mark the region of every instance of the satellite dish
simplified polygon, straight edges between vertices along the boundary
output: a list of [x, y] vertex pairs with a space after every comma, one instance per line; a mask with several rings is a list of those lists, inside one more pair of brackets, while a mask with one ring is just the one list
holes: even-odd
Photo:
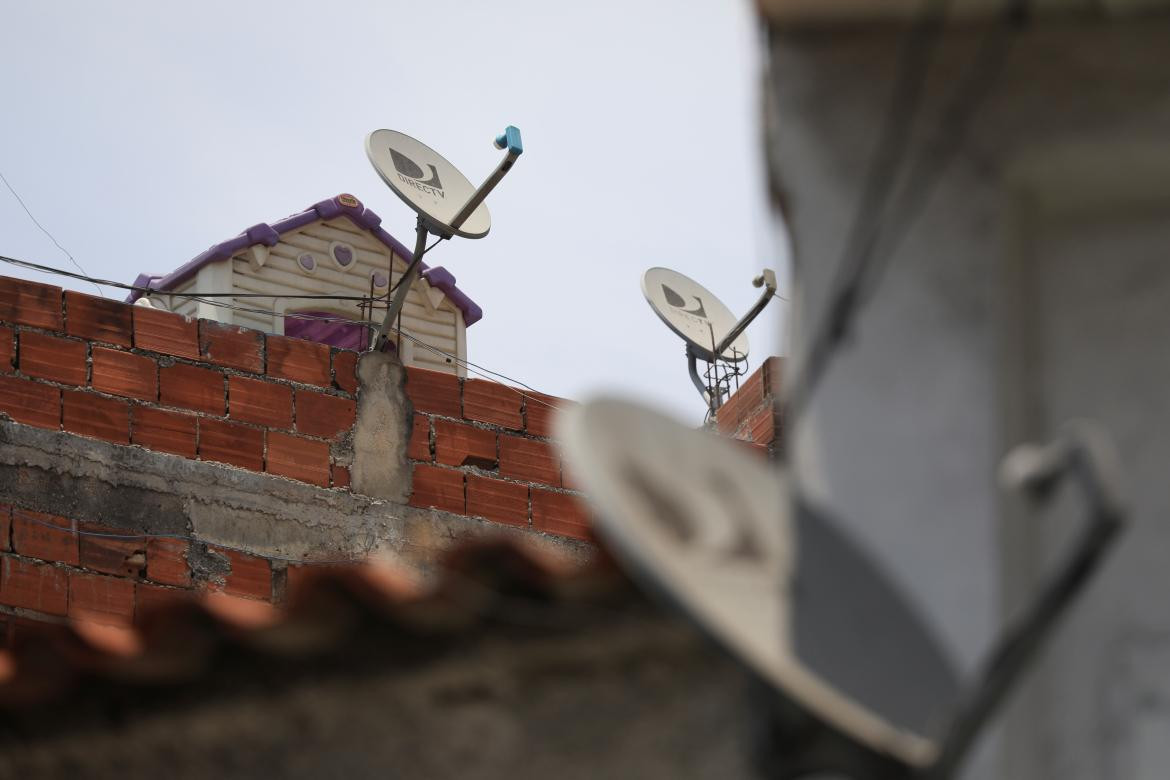
[[663, 595], [778, 694], [768, 702], [766, 729], [768, 776], [783, 779], [833, 771], [852, 778], [952, 778], [979, 734], [1117, 537], [1127, 514], [1120, 490], [1119, 461], [1108, 437], [1098, 426], [1083, 422], [1069, 426], [1061, 437], [1046, 446], [1020, 445], [1004, 459], [1003, 483], [1036, 499], [1052, 498], [1054, 485], [1063, 479], [1079, 482], [1086, 499], [1088, 521], [1072, 551], [993, 646], [979, 681], [962, 693], [948, 659], [914, 611], [873, 561], [833, 522], [791, 495], [786, 474], [744, 451], [737, 442], [686, 427], [647, 408], [615, 400], [599, 400], [559, 413], [557, 427], [567, 461], [596, 508], [595, 528], [627, 570], [649, 590]]
[[746, 334], [741, 331], [721, 354], [717, 355], [714, 348], [738, 325], [738, 318], [713, 294], [697, 282], [678, 272], [660, 267], [647, 269], [642, 278], [642, 291], [649, 304], [662, 321], [686, 342], [691, 351], [698, 357], [709, 362], [719, 359], [734, 362], [745, 360], [748, 354], [748, 340]]
[[393, 130], [380, 129], [368, 134], [366, 141], [367, 156], [381, 178], [400, 198], [426, 221], [431, 232], [437, 235], [456, 235], [467, 238], [481, 238], [489, 233], [491, 220], [487, 206], [480, 202], [462, 224], [455, 224], [455, 218], [478, 190], [453, 164], [428, 146], [409, 136]]
[[925, 767], [937, 753], [932, 731], [955, 706], [957, 679], [934, 640], [878, 568], [830, 522], [791, 510], [786, 478], [732, 441], [686, 427], [647, 408], [612, 400], [591, 402], [562, 416], [560, 432], [568, 461], [599, 510], [595, 527], [631, 572], [654, 592], [664, 593], [707, 632], [799, 709], [804, 724], [791, 724], [797, 733], [812, 720], [831, 738], [874, 757], [892, 757], [907, 767]]
[[519, 128], [509, 125], [494, 141], [495, 148], [507, 151], [497, 167], [477, 189], [452, 164], [428, 146], [400, 132], [382, 129], [370, 133], [366, 139], [367, 156], [383, 181], [409, 206], [418, 213], [415, 247], [411, 261], [397, 285], [397, 292], [388, 306], [372, 346], [384, 350], [393, 323], [400, 315], [411, 287], [421, 271], [420, 262], [428, 250], [426, 243], [428, 233], [446, 239], [456, 235], [468, 238], [482, 238], [490, 230], [490, 216], [484, 200], [513, 166], [524, 150]]

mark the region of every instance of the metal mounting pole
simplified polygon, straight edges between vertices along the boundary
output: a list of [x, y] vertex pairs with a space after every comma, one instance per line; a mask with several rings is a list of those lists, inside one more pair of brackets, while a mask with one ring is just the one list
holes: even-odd
[[417, 221], [416, 230], [416, 242], [412, 261], [399, 281], [395, 296], [387, 310], [385, 317], [376, 337], [375, 349], [381, 351], [385, 346], [392, 324], [403, 308], [407, 294], [418, 275], [422, 257], [425, 252], [425, 248], [428, 232], [424, 219], [420, 216]]
[[706, 385], [699, 376], [697, 366], [697, 357], [688, 344], [686, 351], [688, 362], [688, 368], [691, 379], [693, 383], [710, 410], [712, 407], [712, 396]]
[[776, 274], [770, 269], [765, 269], [762, 274], [753, 281], [755, 287], [764, 286], [765, 290], [755, 305], [725, 336], [712, 350], [717, 360], [724, 352], [758, 315], [767, 306], [777, 289]]

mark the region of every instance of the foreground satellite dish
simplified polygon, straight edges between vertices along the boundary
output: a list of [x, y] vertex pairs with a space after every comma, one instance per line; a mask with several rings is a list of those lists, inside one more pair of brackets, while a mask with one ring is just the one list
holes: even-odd
[[741, 331], [720, 355], [714, 351], [737, 324], [737, 317], [713, 294], [697, 282], [678, 272], [660, 267], [652, 267], [642, 275], [642, 291], [650, 306], [668, 327], [683, 339], [696, 356], [709, 362], [719, 359], [737, 362], [748, 357], [748, 340], [746, 334]]
[[438, 235], [457, 235], [467, 238], [482, 238], [490, 231], [490, 215], [485, 204], [480, 202], [461, 225], [454, 225], [455, 217], [476, 192], [476, 188], [457, 168], [428, 146], [403, 133], [381, 128], [369, 134], [366, 141], [367, 156], [382, 179], [400, 198], [426, 221], [431, 232]]
[[607, 399], [584, 405], [561, 418], [566, 458], [598, 509], [597, 529], [634, 576], [671, 599], [703, 628], [823, 729], [864, 747], [872, 756], [889, 755], [910, 766], [926, 765], [937, 751], [929, 730], [954, 704], [956, 680], [939, 649], [874, 566], [830, 526], [819, 527], [791, 514], [784, 476], [730, 440], [690, 429], [648, 409]]
[[854, 778], [951, 778], [991, 714], [1085, 580], [1119, 528], [1123, 512], [1116, 491], [1114, 457], [1096, 434], [1080, 431], [1046, 448], [1020, 448], [1009, 457], [1006, 472], [1016, 487], [1048, 488], [1066, 472], [1077, 474], [1088, 489], [1091, 522], [1072, 555], [1018, 623], [1006, 630], [979, 682], [962, 697], [950, 665], [928, 630], [872, 560], [831, 521], [790, 497], [786, 474], [744, 451], [736, 442], [687, 428], [644, 407], [603, 399], [561, 413], [557, 422], [567, 461], [597, 509], [596, 529], [628, 571], [651, 591], [662, 594], [778, 694], [767, 709], [768, 777], [797, 778], [833, 771]]

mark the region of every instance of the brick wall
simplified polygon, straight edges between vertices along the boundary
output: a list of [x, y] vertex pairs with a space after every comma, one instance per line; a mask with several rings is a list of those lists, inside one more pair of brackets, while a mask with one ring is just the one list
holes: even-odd
[[753, 450], [772, 457], [778, 454], [782, 444], [781, 429], [781, 420], [777, 405], [780, 396], [783, 359], [778, 357], [770, 357], [759, 367], [719, 409], [716, 418], [717, 428], [720, 433], [742, 441]]
[[[0, 413], [17, 423], [285, 477], [325, 489], [348, 490], [358, 392], [356, 352], [107, 300], [43, 284], [0, 277]], [[24, 623], [73, 618], [116, 624], [133, 622], [155, 606], [208, 590], [279, 603], [287, 581], [302, 568], [276, 559], [202, 542], [98, 525], [38, 511], [47, 507], [0, 494], [0, 631], [11, 639]], [[405, 391], [415, 407], [407, 454], [413, 465], [411, 504], [562, 537], [590, 539], [586, 510], [549, 437], [554, 408], [570, 402], [538, 393], [524, 393], [487, 381], [410, 367]]]
[[343, 487], [349, 484], [345, 438], [355, 424], [356, 354], [319, 344], [128, 305], [32, 282], [0, 277], [0, 412], [23, 424], [57, 430], [278, 475], [324, 487]]
[[407, 453], [413, 464], [413, 491], [409, 503], [542, 532], [590, 540], [588, 514], [550, 436], [554, 410], [572, 402], [539, 393], [523, 392], [481, 379], [462, 380], [453, 375], [411, 367], [407, 369], [406, 391], [414, 406], [413, 427]]
[[285, 563], [183, 539], [136, 536], [127, 532], [0, 503], [0, 606], [0, 632], [9, 642], [27, 622], [40, 622], [71, 618], [116, 625], [130, 624], [158, 605], [189, 598], [197, 591], [212, 590], [269, 602], [280, 599], [287, 574]]

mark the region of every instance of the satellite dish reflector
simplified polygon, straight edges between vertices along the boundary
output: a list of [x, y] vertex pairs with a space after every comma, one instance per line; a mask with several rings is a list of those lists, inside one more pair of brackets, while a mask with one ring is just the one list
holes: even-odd
[[[845, 771], [856, 777], [874, 776], [892, 761], [907, 771], [928, 766], [939, 751], [934, 736], [954, 709], [958, 690], [955, 675], [934, 640], [878, 568], [827, 520], [792, 509], [785, 474], [744, 451], [738, 443], [686, 427], [647, 408], [615, 400], [599, 400], [560, 414], [559, 423], [565, 456], [598, 511], [595, 528], [634, 577], [672, 602], [780, 694], [783, 727], [792, 741], [776, 747], [795, 778], [814, 770]], [[652, 284], [678, 276], [646, 274]]]
[[393, 130], [380, 129], [368, 134], [366, 141], [367, 156], [382, 179], [400, 198], [426, 221], [432, 233], [439, 235], [456, 235], [467, 238], [481, 238], [489, 232], [491, 219], [487, 206], [483, 202], [457, 227], [452, 224], [462, 208], [478, 190], [457, 168], [428, 146], [409, 136]]
[[742, 331], [720, 355], [715, 355], [714, 348], [738, 323], [738, 318], [713, 294], [697, 282], [678, 272], [660, 267], [647, 269], [642, 278], [643, 295], [655, 312], [669, 328], [682, 338], [697, 357], [712, 363], [718, 358], [726, 361], [737, 362], [746, 359], [748, 354], [748, 338]]

